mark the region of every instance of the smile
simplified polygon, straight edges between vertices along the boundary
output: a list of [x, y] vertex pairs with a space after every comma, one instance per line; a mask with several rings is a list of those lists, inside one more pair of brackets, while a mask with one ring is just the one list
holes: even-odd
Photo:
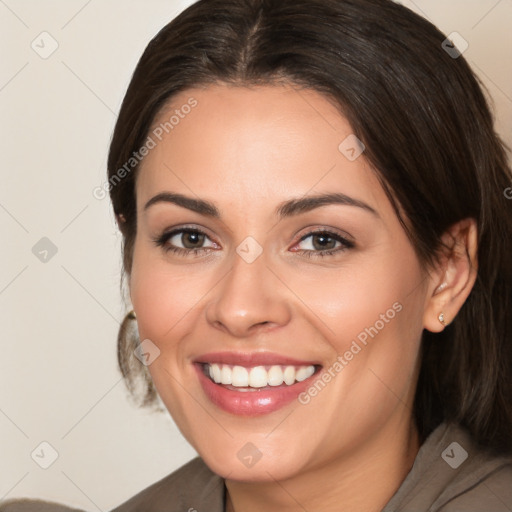
[[271, 413], [285, 406], [294, 400], [308, 387], [313, 376], [318, 373], [322, 366], [313, 362], [304, 362], [266, 353], [247, 354], [224, 353], [205, 356], [195, 361], [195, 367], [202, 389], [210, 402], [224, 411], [232, 414], [244, 416], [253, 416]]
[[269, 386], [274, 387], [280, 386], [284, 383], [288, 386], [301, 382], [312, 376], [315, 372], [315, 365], [299, 366], [298, 367], [289, 365], [285, 366], [278, 365], [268, 366], [256, 366], [247, 368], [242, 366], [222, 365], [214, 363], [212, 364], [206, 364], [203, 366], [205, 374], [215, 383], [225, 385], [229, 385], [242, 391], [247, 390], [246, 388], [250, 388], [257, 389]]

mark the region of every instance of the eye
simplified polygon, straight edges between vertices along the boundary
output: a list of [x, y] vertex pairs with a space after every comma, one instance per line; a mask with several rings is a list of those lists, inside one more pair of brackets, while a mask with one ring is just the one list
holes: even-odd
[[339, 234], [324, 229], [309, 233], [301, 238], [299, 242], [295, 247], [299, 247], [293, 251], [298, 252], [308, 257], [323, 257], [347, 250], [355, 246], [354, 242], [350, 241]]
[[162, 247], [165, 252], [173, 252], [180, 255], [185, 255], [192, 254], [196, 255], [201, 252], [206, 252], [213, 248], [218, 248], [219, 246], [208, 237], [205, 233], [198, 229], [186, 228], [180, 228], [167, 233], [165, 233], [153, 240], [157, 246]]
[[[219, 245], [211, 240], [206, 233], [196, 228], [187, 228], [185, 227], [165, 233], [153, 240], [156, 245], [160, 247], [166, 252], [173, 252], [181, 256], [196, 255], [200, 253], [205, 253], [213, 249], [218, 249]], [[331, 255], [354, 247], [355, 243], [336, 233], [323, 229], [308, 233], [302, 237], [298, 243], [292, 250], [302, 254], [307, 257], [322, 257]]]

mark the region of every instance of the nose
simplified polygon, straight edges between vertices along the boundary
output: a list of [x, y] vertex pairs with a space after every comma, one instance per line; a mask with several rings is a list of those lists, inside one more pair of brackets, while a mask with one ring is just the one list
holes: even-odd
[[286, 325], [290, 321], [291, 315], [290, 307], [291, 301], [287, 295], [285, 286], [268, 267], [265, 253], [249, 264], [235, 252], [233, 256], [233, 264], [231, 269], [220, 283], [212, 292], [211, 300], [206, 307], [206, 319], [211, 326], [221, 330], [237, 338], [245, 338], [253, 335], [258, 332], [265, 331]]

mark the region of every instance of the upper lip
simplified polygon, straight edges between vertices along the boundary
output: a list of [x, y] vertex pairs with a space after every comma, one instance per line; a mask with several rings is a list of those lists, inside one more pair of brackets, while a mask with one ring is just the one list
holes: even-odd
[[269, 352], [229, 352], [214, 352], [205, 354], [198, 357], [193, 361], [196, 363], [202, 363], [234, 365], [247, 367], [275, 365], [290, 366], [309, 366], [311, 365], [320, 366], [320, 363], [316, 361], [298, 360], [287, 356]]

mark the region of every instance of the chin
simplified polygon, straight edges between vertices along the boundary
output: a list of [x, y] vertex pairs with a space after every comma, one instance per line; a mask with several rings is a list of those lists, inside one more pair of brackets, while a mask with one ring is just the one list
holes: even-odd
[[294, 476], [299, 470], [300, 466], [298, 461], [286, 460], [262, 457], [251, 465], [246, 465], [240, 461], [237, 457], [226, 453], [225, 457], [218, 458], [200, 454], [207, 466], [215, 473], [226, 479], [243, 482], [256, 482], [273, 481], [277, 480], [281, 481]]
[[304, 452], [296, 449], [296, 443], [292, 446], [284, 441], [282, 437], [272, 441], [263, 437], [252, 436], [249, 440], [248, 436], [233, 432], [234, 437], [230, 437], [229, 441], [212, 440], [217, 443], [213, 445], [211, 437], [202, 447], [200, 442], [194, 446], [196, 450], [208, 467], [215, 473], [230, 480], [259, 482], [264, 481], [285, 480], [302, 471], [307, 462]]

